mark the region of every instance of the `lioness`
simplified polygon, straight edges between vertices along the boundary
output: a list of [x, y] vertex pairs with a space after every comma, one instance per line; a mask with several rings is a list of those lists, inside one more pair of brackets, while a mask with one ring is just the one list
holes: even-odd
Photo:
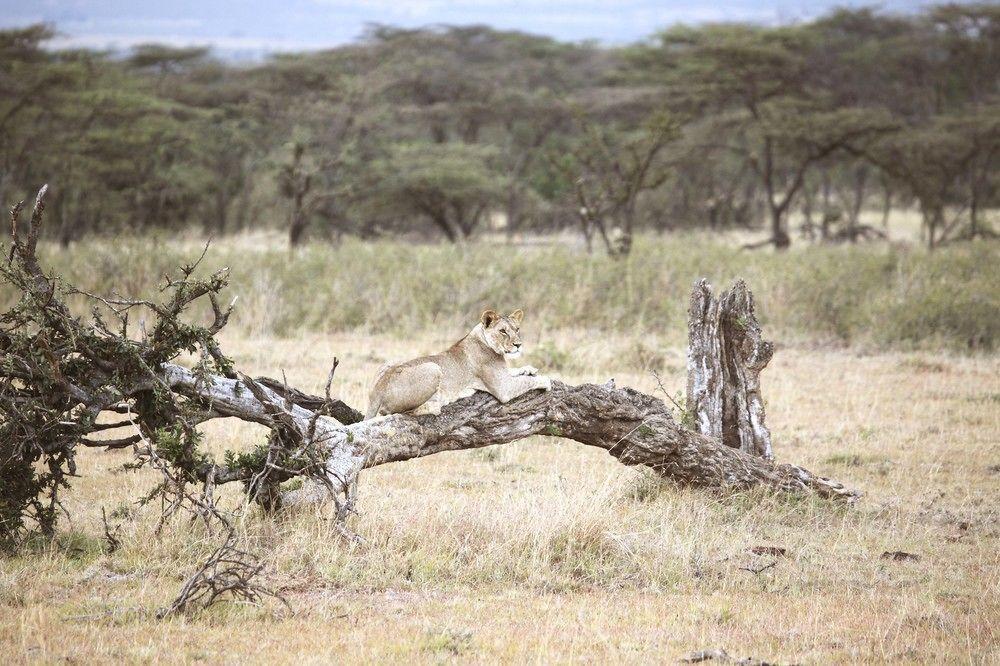
[[385, 367], [380, 370], [370, 394], [367, 419], [384, 414], [412, 412], [439, 414], [442, 405], [470, 390], [487, 391], [503, 404], [533, 389], [550, 390], [552, 381], [547, 377], [536, 376], [537, 370], [530, 366], [513, 369], [507, 367], [505, 356], [518, 357], [522, 345], [519, 333], [524, 311], [519, 309], [504, 317], [493, 310], [483, 312], [479, 323], [464, 337], [444, 352]]

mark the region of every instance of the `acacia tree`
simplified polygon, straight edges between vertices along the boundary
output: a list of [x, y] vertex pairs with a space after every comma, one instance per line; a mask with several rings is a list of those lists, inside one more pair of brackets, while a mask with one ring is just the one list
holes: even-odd
[[[306, 219], [324, 232], [372, 233], [436, 227], [426, 214], [404, 216], [372, 205], [368, 194], [384, 174], [373, 168], [392, 146], [425, 143], [493, 150], [486, 171], [505, 175], [503, 195], [489, 207], [506, 213], [509, 229], [579, 223], [587, 233], [602, 237], [598, 224], [623, 226], [620, 221], [582, 219], [574, 185], [585, 169], [570, 178], [544, 157], [591, 141], [569, 109], [582, 107], [613, 148], [631, 140], [642, 118], [661, 108], [684, 121], [682, 140], [662, 151], [656, 163], [684, 161], [662, 185], [639, 196], [633, 214], [656, 228], [767, 224], [768, 243], [787, 244], [790, 211], [809, 207], [824, 180], [846, 195], [848, 214], [856, 208], [859, 178], [842, 176], [845, 167], [860, 175], [850, 152], [863, 150], [882, 134], [880, 114], [887, 112], [898, 126], [918, 129], [993, 111], [1000, 88], [1000, 15], [994, 2], [939, 5], [905, 16], [868, 9], [834, 11], [813, 21], [786, 27], [719, 25], [671, 29], [636, 47], [602, 48], [483, 27], [373, 28], [359, 41], [322, 52], [277, 55], [251, 67], [215, 61], [204, 49], [143, 45], [124, 55], [50, 47], [53, 28], [42, 25], [0, 31], [0, 198], [49, 177], [61, 185], [50, 194], [51, 229], [67, 242], [84, 233], [201, 224], [206, 233], [223, 233], [253, 216], [255, 225], [285, 218], [297, 195], [284, 197], [272, 181], [291, 161], [285, 145], [301, 139], [306, 147], [300, 166], [312, 175], [294, 230]], [[989, 234], [982, 211], [990, 206], [993, 159], [981, 150], [957, 178], [944, 208], [946, 218], [964, 204], [968, 210], [949, 238]], [[881, 170], [877, 175], [901, 196], [911, 189]], [[838, 230], [853, 239], [861, 228], [847, 217]], [[593, 196], [602, 177], [589, 177]]]
[[[585, 86], [600, 52], [594, 46], [561, 44], [553, 39], [477, 26], [407, 30], [376, 26], [367, 34], [367, 44], [377, 55], [377, 64], [365, 74], [366, 81], [374, 77], [377, 102], [387, 106], [393, 119], [381, 128], [389, 143], [416, 144], [427, 142], [441, 146], [476, 146], [491, 151], [488, 168], [503, 176], [504, 192], [500, 201], [491, 202], [491, 207], [503, 212], [509, 233], [537, 219], [542, 197], [538, 191], [538, 178], [544, 180], [546, 144], [555, 134], [565, 129], [569, 117], [564, 100], [573, 90]], [[442, 214], [426, 212], [429, 206], [422, 205], [423, 214], [449, 236], [463, 237], [461, 225], [442, 223]], [[462, 155], [463, 148], [440, 148], [441, 154], [452, 160]]]
[[793, 204], [803, 189], [806, 177], [810, 170], [840, 152], [857, 151], [878, 137], [892, 131], [896, 126], [893, 120], [881, 114], [859, 109], [842, 109], [831, 111], [820, 111], [808, 108], [769, 106], [760, 109], [759, 153], [753, 149], [744, 151], [750, 166], [762, 184], [769, 215], [771, 235], [763, 244], [772, 244], [778, 249], [787, 248], [791, 243], [787, 220]]
[[491, 167], [496, 158], [496, 152], [486, 147], [456, 143], [445, 144], [413, 143], [390, 146], [383, 157], [372, 163], [373, 183], [365, 198], [365, 206], [377, 215], [413, 220], [414, 214], [432, 222], [451, 243], [459, 243], [469, 238], [493, 209], [501, 205], [506, 191], [506, 178]]
[[901, 130], [863, 152], [919, 202], [924, 240], [930, 249], [960, 237], [995, 236], [992, 229], [980, 219], [981, 208], [997, 203], [997, 167], [1000, 162], [1000, 107], [994, 106], [956, 116], [937, 117], [925, 124]]
[[771, 237], [758, 245], [772, 244], [780, 250], [791, 244], [786, 221], [811, 169], [839, 151], [855, 150], [895, 127], [892, 120], [874, 109], [847, 108], [833, 103], [829, 96], [817, 93], [810, 55], [814, 40], [810, 32], [803, 28], [753, 28], [742, 26], [717, 26], [701, 30], [677, 29], [660, 34], [660, 44], [633, 52], [633, 61], [669, 88], [670, 106], [687, 112], [710, 115], [701, 150], [728, 152], [743, 159], [757, 179], [767, 210]]
[[630, 252], [636, 217], [636, 206], [641, 193], [659, 187], [670, 175], [670, 167], [659, 159], [662, 152], [678, 135], [678, 124], [667, 114], [657, 113], [647, 118], [638, 129], [628, 130], [595, 122], [578, 113], [579, 136], [562, 156], [553, 156], [551, 161], [571, 181], [581, 227], [589, 250], [593, 233], [597, 231], [610, 256], [627, 256]]
[[282, 165], [278, 173], [278, 180], [281, 194], [290, 201], [288, 230], [290, 247], [295, 247], [301, 243], [312, 211], [316, 200], [307, 200], [313, 189], [317, 168], [306, 164], [306, 146], [300, 142], [294, 142], [291, 147], [290, 161]]
[[[67, 119], [59, 116], [69, 108], [71, 114], [79, 99], [67, 98], [80, 82], [81, 72], [77, 63], [63, 61], [42, 48], [42, 44], [54, 36], [53, 28], [41, 24], [19, 29], [0, 31], [0, 195], [7, 201], [11, 191], [31, 176], [34, 164], [32, 148], [45, 141], [54, 128]], [[53, 165], [37, 165], [41, 168]]]
[[[280, 192], [289, 204], [289, 239], [292, 246], [302, 243], [311, 222], [322, 221], [325, 232], [362, 231], [369, 225], [354, 223], [355, 206], [363, 196], [372, 179], [371, 165], [390, 132], [386, 111], [376, 101], [381, 74], [373, 70], [369, 55], [355, 47], [313, 56], [284, 56], [257, 73], [260, 83], [268, 92], [264, 123], [291, 126], [291, 141], [281, 149], [291, 153], [280, 159], [276, 173]], [[290, 108], [274, 102], [290, 95], [296, 96], [298, 103]]]
[[[504, 405], [484, 392], [446, 406], [439, 415], [398, 415], [362, 422], [360, 413], [331, 396], [332, 370], [324, 397], [311, 396], [274, 380], [253, 379], [237, 371], [214, 336], [225, 326], [232, 308], [220, 305], [219, 294], [226, 285], [226, 270], [199, 278], [197, 261], [166, 280], [163, 300], [84, 294], [46, 274], [35, 255], [43, 216], [45, 187], [37, 197], [26, 229], [21, 229], [21, 204], [13, 207], [11, 261], [0, 263], [0, 274], [21, 297], [0, 319], [0, 508], [0, 539], [7, 548], [16, 545], [24, 529], [32, 524], [51, 534], [57, 521], [60, 495], [74, 474], [78, 448], [134, 449], [138, 463], [160, 470], [163, 479], [152, 496], [162, 496], [169, 513], [187, 506], [206, 519], [222, 515], [212, 499], [217, 485], [242, 481], [249, 496], [265, 507], [327, 498], [336, 501], [342, 519], [353, 501], [355, 482], [363, 469], [447, 451], [501, 444], [537, 434], [563, 437], [604, 449], [625, 464], [647, 466], [663, 477], [694, 486], [739, 489], [758, 487], [851, 500], [857, 493], [795, 465], [773, 463], [756, 427], [745, 436], [715, 438], [710, 430], [718, 410], [722, 432], [744, 431], [747, 422], [762, 422], [757, 375], [770, 356], [770, 346], [761, 342], [750, 298], [738, 287], [715, 302], [700, 284], [691, 310], [701, 323], [692, 328], [692, 344], [704, 358], [694, 370], [719, 369], [697, 382], [697, 431], [678, 423], [661, 400], [615, 384], [571, 386], [555, 381], [551, 391], [528, 393]], [[251, 451], [227, 452], [220, 461], [203, 451], [198, 424], [226, 416], [263, 424], [271, 434]], [[73, 315], [63, 299], [74, 292], [90, 298], [96, 306], [88, 319]], [[130, 336], [129, 318], [142, 312], [153, 324], [138, 338]], [[281, 493], [280, 482], [298, 475], [313, 479], [301, 489]], [[192, 323], [192, 310], [208, 300], [210, 323]], [[197, 361], [189, 368], [175, 362], [183, 352], [192, 353]], [[117, 420], [103, 423], [98, 417], [109, 413]]]
[[547, 169], [546, 154], [548, 143], [565, 125], [569, 115], [566, 108], [556, 96], [547, 93], [533, 94], [522, 94], [517, 91], [510, 91], [504, 105], [505, 114], [502, 120], [503, 135], [498, 162], [506, 177], [506, 191], [503, 203], [507, 233], [514, 233], [523, 227], [538, 210], [543, 196], [538, 187], [538, 177], [545, 179]]
[[[367, 39], [379, 56], [375, 72], [380, 82], [380, 96], [397, 108], [397, 116], [403, 124], [417, 126], [432, 143], [443, 144], [456, 140], [466, 143], [478, 143], [481, 130], [499, 110], [491, 102], [499, 83], [491, 78], [491, 65], [495, 64], [496, 34], [484, 27], [455, 27], [426, 30], [397, 29], [386, 26], [374, 26], [368, 31]], [[475, 58], [481, 66], [469, 67], [469, 58]]]

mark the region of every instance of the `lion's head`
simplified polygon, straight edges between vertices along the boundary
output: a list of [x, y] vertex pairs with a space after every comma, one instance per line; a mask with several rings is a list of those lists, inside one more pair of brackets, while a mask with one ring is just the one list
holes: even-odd
[[520, 354], [522, 343], [519, 330], [523, 317], [523, 311], [518, 309], [506, 316], [502, 315], [491, 309], [482, 313], [480, 322], [482, 327], [482, 337], [487, 346], [499, 354], [515, 357]]

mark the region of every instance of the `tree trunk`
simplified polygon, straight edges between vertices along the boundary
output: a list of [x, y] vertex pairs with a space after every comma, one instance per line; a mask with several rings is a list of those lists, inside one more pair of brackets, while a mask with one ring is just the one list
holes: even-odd
[[460, 231], [457, 227], [453, 226], [445, 211], [440, 211], [429, 214], [430, 218], [434, 223], [442, 232], [450, 243], [456, 244], [461, 240]]
[[848, 239], [851, 243], [856, 243], [860, 234], [860, 217], [865, 197], [868, 174], [868, 170], [863, 164], [855, 168], [853, 186], [849, 197], [845, 197], [845, 206], [847, 213], [847, 219], [848, 227], [846, 231]]
[[252, 186], [249, 181], [245, 181], [238, 196], [236, 211], [234, 218], [235, 226], [235, 231], [242, 231], [249, 226], [249, 221], [251, 204]]
[[[743, 281], [737, 281], [732, 289], [715, 298], [706, 280], [698, 281], [691, 296], [688, 405], [694, 424], [677, 423], [662, 401], [629, 388], [616, 388], [614, 384], [570, 386], [554, 381], [551, 392], [532, 391], [504, 405], [482, 391], [444, 407], [440, 415], [396, 415], [359, 422], [361, 414], [338, 401], [334, 403], [291, 389], [273, 380], [258, 380], [255, 391], [244, 390], [238, 380], [217, 377], [208, 383], [178, 365], [164, 365], [164, 380], [175, 392], [209, 401], [218, 414], [269, 424], [278, 405], [302, 434], [312, 432], [313, 441], [322, 442], [326, 455], [326, 478], [284, 495], [284, 503], [321, 502], [333, 492], [349, 497], [362, 469], [450, 450], [470, 449], [511, 442], [534, 435], [559, 436], [604, 449], [624, 464], [646, 466], [664, 478], [689, 486], [741, 489], [763, 486], [782, 492], [811, 492], [827, 498], [854, 500], [860, 493], [794, 465], [774, 464], [760, 391], [759, 374], [772, 357], [773, 345], [762, 340], [751, 294]], [[214, 465], [200, 474], [221, 483], [244, 479], [249, 473]], [[317, 416], [314, 409], [323, 404], [334, 406]]]
[[[289, 228], [289, 243], [291, 248], [296, 248], [303, 240], [310, 219], [305, 200], [311, 189], [313, 182], [311, 173], [295, 180], [293, 172], [293, 197]], [[301, 157], [301, 153], [297, 153], [295, 159], [296, 168]]]
[[803, 202], [801, 208], [803, 216], [803, 222], [801, 228], [804, 237], [811, 242], [815, 237], [815, 227], [813, 219], [814, 199], [814, 190], [810, 187], [803, 188]]
[[939, 229], [943, 231], [945, 226], [943, 205], [939, 204], [928, 205], [923, 203], [921, 204], [924, 238], [929, 250], [934, 250], [939, 242], [938, 233]]
[[520, 229], [522, 213], [521, 197], [515, 186], [511, 186], [508, 195], [505, 207], [506, 223], [505, 231], [508, 241], [512, 239], [515, 233]]
[[889, 224], [893, 200], [892, 190], [888, 181], [883, 181], [883, 194], [882, 217], [881, 222], [883, 231], [888, 236], [889, 228]]
[[979, 211], [979, 202], [978, 191], [974, 183], [970, 185], [969, 202], [969, 218], [970, 226], [968, 235], [970, 239], [976, 239], [980, 234]]
[[703, 279], [695, 283], [690, 302], [689, 313], [688, 383], [686, 409], [691, 418], [691, 425], [701, 434], [721, 440], [725, 445], [769, 460], [773, 458], [770, 433], [766, 425], [759, 375], [773, 355], [773, 345], [761, 339], [761, 330], [754, 311], [753, 297], [743, 280], [738, 280], [730, 290], [715, 298], [707, 281]]
[[79, 224], [82, 209], [81, 202], [82, 196], [79, 190], [74, 190], [71, 195], [67, 196], [68, 201], [62, 208], [58, 234], [60, 246], [64, 249], [68, 248], [76, 235], [76, 229]]
[[212, 221], [214, 232], [221, 236], [227, 233], [229, 220], [229, 198], [220, 185], [215, 197], [215, 220]]
[[822, 214], [820, 232], [821, 240], [825, 242], [829, 241], [832, 235], [830, 228], [832, 223], [836, 222], [839, 218], [839, 214], [835, 214], [834, 207], [831, 201], [832, 189], [832, 183], [828, 172], [824, 172], [822, 179], [821, 189], [822, 197]]
[[[414, 416], [399, 414], [345, 425], [331, 417], [320, 416], [296, 403], [288, 406], [283, 396], [262, 386], [256, 392], [267, 399], [263, 403], [237, 379], [217, 377], [208, 383], [186, 368], [168, 364], [163, 369], [164, 382], [176, 392], [209, 400], [217, 414], [271, 425], [277, 405], [303, 434], [311, 430], [315, 442], [321, 442], [327, 453], [324, 483], [311, 482], [282, 496], [286, 505], [326, 500], [333, 493], [349, 497], [361, 471], [379, 465], [413, 459], [445, 451], [472, 449], [515, 441], [534, 435], [562, 437], [603, 449], [624, 464], [646, 466], [664, 478], [689, 486], [743, 490], [761, 486], [780, 492], [814, 493], [822, 497], [855, 500], [859, 493], [794, 465], [778, 464], [759, 456], [751, 455], [677, 424], [662, 401], [629, 388], [617, 388], [612, 384], [571, 386], [555, 381], [550, 391], [531, 391], [504, 405], [483, 391], [445, 406], [439, 415]], [[198, 474], [223, 483], [247, 479], [253, 473], [214, 465]]]
[[459, 203], [455, 203], [452, 207], [454, 214], [455, 225], [458, 230], [462, 240], [469, 240], [480, 223], [484, 212], [484, 206], [476, 206], [471, 212], [467, 210], [465, 206]]
[[791, 239], [784, 227], [784, 209], [772, 205], [770, 206], [771, 220], [771, 228], [772, 236], [771, 240], [777, 250], [784, 250], [791, 246]]
[[581, 231], [585, 241], [586, 250], [588, 254], [593, 254], [593, 238], [594, 228], [586, 214], [580, 212], [577, 216]]
[[307, 217], [300, 211], [295, 211], [292, 215], [289, 227], [289, 244], [291, 248], [297, 247], [302, 243], [307, 225]]
[[764, 139], [764, 163], [762, 176], [771, 223], [771, 237], [770, 241], [774, 246], [776, 250], [784, 250], [790, 247], [791, 240], [784, 226], [784, 218], [787, 206], [791, 201], [794, 192], [786, 193], [783, 204], [778, 202], [775, 184], [773, 145], [772, 139], [768, 137]]
[[602, 217], [592, 216], [591, 221], [592, 227], [597, 231], [604, 245], [606, 251], [609, 256], [614, 256], [614, 246], [608, 233]]

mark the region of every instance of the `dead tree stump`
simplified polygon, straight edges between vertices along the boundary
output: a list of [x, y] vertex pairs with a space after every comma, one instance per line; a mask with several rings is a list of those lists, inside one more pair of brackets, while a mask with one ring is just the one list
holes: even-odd
[[701, 434], [720, 440], [726, 445], [769, 460], [773, 458], [770, 433], [766, 425], [759, 375], [773, 356], [773, 344], [762, 339], [760, 326], [754, 311], [753, 297], [743, 280], [737, 280], [732, 288], [716, 298], [708, 281], [702, 278], [695, 283], [690, 300], [688, 326], [689, 330], [687, 403], [686, 408], [693, 419], [694, 428]]

